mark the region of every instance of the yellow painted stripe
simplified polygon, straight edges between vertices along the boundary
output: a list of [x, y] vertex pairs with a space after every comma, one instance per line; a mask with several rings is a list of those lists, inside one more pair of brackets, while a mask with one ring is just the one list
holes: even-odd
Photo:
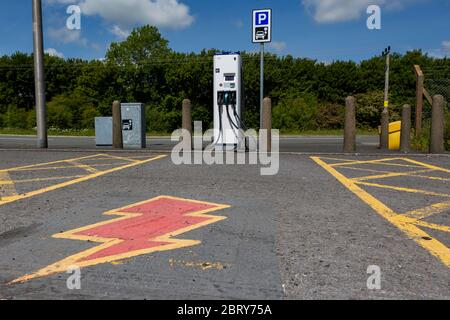
[[374, 197], [362, 189], [352, 181], [340, 173], [335, 169], [317, 157], [311, 157], [314, 161], [325, 169], [343, 184], [347, 188], [355, 194], [361, 199], [365, 202], [384, 217], [387, 219], [396, 216], [396, 213], [391, 209], [379, 201]]
[[355, 181], [356, 184], [361, 185], [379, 188], [394, 190], [403, 192], [412, 193], [422, 194], [427, 195], [439, 197], [450, 197], [450, 194], [445, 194], [437, 193], [429, 191], [422, 190], [409, 188], [400, 187], [387, 185], [373, 183], [365, 182], [361, 182]]
[[0, 172], [0, 204], [6, 198], [8, 198], [12, 196], [16, 196], [17, 194], [14, 183], [11, 179], [9, 173], [6, 171], [2, 171], [4, 172]]
[[352, 181], [340, 173], [332, 167], [323, 161], [318, 157], [312, 157], [313, 162], [314, 161], [333, 176], [348, 189], [356, 195], [378, 213], [392, 224], [404, 232], [409, 237], [441, 261], [448, 267], [450, 268], [450, 249], [445, 246], [444, 244], [433, 238], [428, 234], [413, 224], [403, 220], [408, 218], [405, 218], [398, 215], [391, 209], [374, 197], [359, 187]]
[[353, 181], [364, 181], [371, 180], [388, 178], [392, 177], [409, 176], [413, 174], [429, 172], [433, 171], [429, 169], [425, 169], [427, 170], [419, 170], [411, 172], [392, 172], [383, 174], [367, 176], [355, 178], [352, 178]]
[[51, 165], [63, 163], [69, 161], [78, 161], [80, 160], [92, 158], [100, 156], [104, 156], [104, 154], [95, 154], [97, 155], [92, 155], [88, 156], [75, 158], [71, 159], [61, 160], [43, 163], [30, 165], [17, 167], [6, 169], [1, 169], [0, 172], [13, 172], [22, 169], [34, 168], [42, 166], [46, 166]]
[[432, 223], [430, 223], [423, 221], [418, 221], [414, 223], [416, 225], [428, 228], [437, 230], [446, 232], [450, 232], [450, 227], [448, 226], [440, 225]]
[[[17, 169], [13, 170], [14, 172], [33, 171], [44, 171], [48, 170], [48, 171], [64, 169], [76, 169], [76, 166], [72, 165], [67, 165], [65, 166], [42, 167], [35, 167], [29, 168]], [[92, 164], [89, 166], [94, 168], [98, 167], [102, 167], [120, 165], [124, 165], [129, 163], [130, 162], [123, 163], [125, 162], [117, 162], [119, 163], [114, 163], [96, 164]]]
[[[14, 180], [13, 184], [18, 185], [16, 184], [25, 183], [41, 182], [46, 181], [53, 181], [58, 180], [71, 179], [84, 177], [86, 175], [76, 175], [72, 176], [60, 176], [56, 177], [40, 178], [29, 179], [19, 180]], [[0, 180], [0, 184], [2, 183]]]
[[[450, 179], [449, 178], [445, 178], [433, 176], [427, 176], [414, 173], [418, 171], [410, 171], [408, 172], [404, 172], [404, 175], [413, 177], [417, 177], [425, 179], [441, 181], [450, 181]], [[344, 169], [348, 169], [357, 171], [368, 172], [383, 174], [390, 174], [391, 172], [387, 170], [383, 171], [383, 170], [368, 169], [364, 168], [351, 167], [345, 166]], [[432, 169], [428, 169], [426, 171], [424, 170], [423, 172], [432, 172], [437, 170]], [[360, 178], [353, 178], [353, 180], [358, 180], [362, 178]]]
[[406, 161], [414, 164], [419, 165], [423, 167], [425, 167], [433, 170], [440, 171], [448, 173], [450, 173], [450, 170], [440, 167], [436, 166], [421, 162], [407, 158], [405, 158]]
[[87, 165], [76, 161], [68, 161], [68, 163], [74, 165], [74, 166], [87, 171], [87, 172], [94, 173], [100, 171], [98, 170], [92, 166]]
[[329, 165], [333, 167], [338, 167], [351, 165], [360, 164], [380, 164], [390, 166], [404, 167], [411, 168], [421, 168], [424, 166], [418, 165], [399, 164], [395, 163], [388, 163], [391, 161], [405, 160], [405, 158], [386, 158], [382, 159], [371, 160], [361, 161], [356, 161], [333, 164]]
[[414, 219], [421, 220], [419, 219], [424, 219], [433, 215], [445, 212], [447, 210], [450, 208], [450, 202], [443, 202], [439, 203], [433, 204], [432, 205], [422, 208], [404, 213], [402, 216], [407, 217]]
[[107, 156], [112, 159], [122, 160], [132, 162], [137, 162], [140, 160], [136, 160], [132, 158], [121, 157], [114, 155], [112, 155], [108, 154]]
[[72, 180], [51, 186], [30, 192], [12, 197], [9, 197], [0, 201], [0, 206], [5, 204], [24, 199], [62, 188], [75, 184], [93, 179], [104, 175], [125, 169], [144, 164], [153, 161], [161, 159], [166, 157], [166, 155], [161, 155], [156, 157], [144, 160], [138, 162], [130, 163], [126, 165], [110, 169], [103, 171], [101, 171], [88, 175]]

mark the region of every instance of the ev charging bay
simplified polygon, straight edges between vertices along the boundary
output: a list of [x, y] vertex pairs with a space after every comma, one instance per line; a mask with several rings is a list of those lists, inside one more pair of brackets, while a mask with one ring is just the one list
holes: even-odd
[[[0, 206], [3, 221], [0, 233], [0, 295], [4, 298], [126, 298], [148, 299], [189, 297], [193, 299], [220, 298], [285, 298], [414, 297], [416, 293], [427, 297], [448, 298], [448, 267], [428, 251], [409, 238], [346, 188], [333, 176], [307, 156], [282, 154], [280, 173], [273, 177], [261, 177], [257, 166], [174, 166], [167, 157], [127, 168]], [[81, 267], [82, 290], [68, 290], [65, 284], [70, 274], [58, 272], [11, 285], [7, 283], [104, 244], [94, 239], [79, 239], [83, 236], [106, 235], [100, 227], [115, 231], [114, 221], [122, 217], [116, 213], [132, 209], [128, 213], [161, 197], [197, 203], [201, 205], [216, 204], [224, 207], [206, 214], [220, 219], [178, 234], [173, 239], [191, 241], [192, 245], [130, 256]], [[333, 165], [348, 178], [408, 172], [409, 176], [392, 177], [392, 181], [360, 181], [410, 189], [409, 179], [418, 179], [427, 191], [433, 191], [439, 180], [416, 177], [421, 175], [444, 179], [450, 164], [449, 157], [424, 158], [412, 157], [408, 159], [445, 169], [440, 172], [416, 173], [427, 168], [416, 168], [414, 163], [377, 157], [338, 157], [334, 161], [321, 156], [324, 162]], [[2, 151], [2, 169], [12, 168], [97, 155], [60, 152], [35, 153], [28, 151]], [[154, 158], [160, 155], [124, 152], [92, 157], [90, 167], [117, 159], [118, 163]], [[404, 200], [408, 193], [401, 192], [393, 198], [390, 189], [376, 188], [365, 191], [394, 208], [415, 209], [406, 207]], [[367, 267], [372, 264], [379, 265], [384, 274], [383, 291], [366, 290]], [[448, 246], [447, 232], [435, 229], [424, 229], [429, 236]], [[445, 226], [445, 212], [426, 218], [426, 223]], [[424, 195], [423, 204], [439, 202], [439, 198]], [[31, 179], [35, 172], [23, 170], [21, 180]], [[63, 166], [56, 163], [37, 167], [46, 168]], [[72, 160], [88, 166], [89, 160]], [[84, 262], [96, 259], [94, 251]], [[346, 167], [375, 171], [357, 171]], [[443, 194], [441, 186], [435, 193]], [[11, 179], [19, 178], [12, 172]], [[128, 219], [131, 224], [137, 220]]]

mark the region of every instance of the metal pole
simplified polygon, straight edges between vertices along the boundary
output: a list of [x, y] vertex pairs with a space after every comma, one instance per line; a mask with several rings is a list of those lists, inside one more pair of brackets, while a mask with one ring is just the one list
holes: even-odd
[[34, 65], [35, 87], [36, 120], [37, 124], [37, 148], [48, 148], [46, 113], [45, 85], [44, 62], [43, 30], [42, 25], [42, 11], [41, 0], [33, 0], [32, 3], [33, 29], [34, 51]]
[[264, 127], [263, 126], [263, 110], [264, 90], [264, 43], [261, 43], [261, 47], [260, 45], [261, 50], [261, 54], [260, 73], [260, 128]]

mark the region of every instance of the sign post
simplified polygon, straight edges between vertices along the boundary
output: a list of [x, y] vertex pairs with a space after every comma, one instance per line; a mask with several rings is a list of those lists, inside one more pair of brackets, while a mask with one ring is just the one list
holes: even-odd
[[264, 93], [264, 44], [271, 42], [272, 38], [272, 9], [263, 9], [259, 10], [253, 10], [252, 43], [260, 43], [261, 60], [260, 73], [260, 128], [262, 128], [262, 124], [263, 120], [262, 116]]

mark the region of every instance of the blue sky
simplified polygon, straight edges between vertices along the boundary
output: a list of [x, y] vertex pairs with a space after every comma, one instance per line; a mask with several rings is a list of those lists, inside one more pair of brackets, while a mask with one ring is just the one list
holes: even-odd
[[[112, 41], [120, 41], [133, 27], [148, 23], [159, 27], [163, 36], [169, 40], [171, 49], [184, 52], [197, 52], [204, 48], [214, 48], [229, 51], [255, 51], [259, 47], [251, 42], [251, 15], [252, 9], [269, 7], [273, 9], [273, 42], [268, 49], [281, 55], [290, 54], [297, 57], [307, 57], [327, 62], [335, 60], [361, 60], [379, 54], [387, 45], [391, 45], [394, 51], [402, 53], [412, 49], [419, 48], [433, 56], [450, 56], [450, 0], [242, 0], [43, 0], [45, 47], [50, 52], [66, 57], [78, 57], [86, 59], [103, 58], [107, 49]], [[16, 51], [32, 52], [31, 0], [2, 0], [0, 4], [0, 26], [1, 36], [0, 55], [12, 53]], [[82, 10], [81, 31], [74, 31], [66, 29], [67, 7], [72, 4], [80, 5]], [[366, 26], [367, 15], [366, 10], [370, 4], [379, 5], [382, 13], [381, 30], [368, 30]]]

